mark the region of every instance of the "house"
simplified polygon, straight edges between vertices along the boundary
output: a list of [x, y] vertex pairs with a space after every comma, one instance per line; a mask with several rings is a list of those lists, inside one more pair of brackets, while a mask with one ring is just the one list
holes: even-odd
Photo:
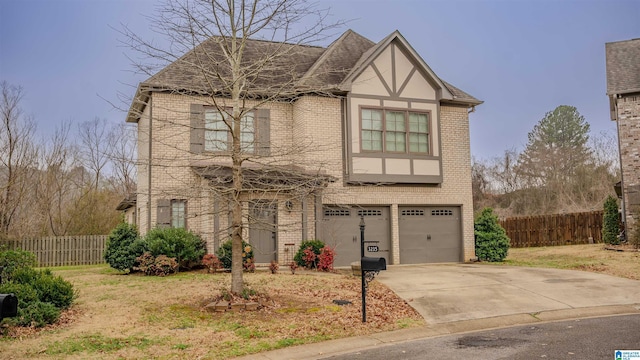
[[248, 160], [243, 163], [245, 186], [242, 198], [233, 199], [228, 190], [233, 176], [229, 158], [230, 134], [225, 122], [228, 104], [224, 91], [212, 94], [208, 87], [205, 71], [195, 69], [193, 64], [208, 64], [213, 68], [221, 63], [216, 54], [224, 38], [211, 38], [139, 85], [126, 120], [138, 124], [138, 174], [135, 220], [143, 234], [156, 226], [186, 227], [203, 237], [211, 253], [229, 238], [231, 221], [230, 204], [239, 201], [243, 205], [244, 237], [253, 246], [256, 263], [289, 263], [303, 240], [320, 239], [336, 249], [335, 266], [346, 266], [360, 258], [360, 222], [364, 219], [368, 256], [383, 256], [389, 264], [467, 261], [475, 257], [469, 128], [469, 114], [482, 102], [438, 77], [398, 30], [376, 43], [349, 29], [326, 48], [250, 40], [246, 44], [245, 59], [248, 63], [275, 48], [288, 54], [270, 63], [270, 70], [252, 78], [245, 106], [250, 109], [242, 118], [241, 147]]
[[628, 234], [640, 214], [640, 39], [605, 43], [606, 56], [607, 95], [610, 101], [610, 107], [611, 119], [617, 122], [621, 171], [621, 187], [623, 218]]

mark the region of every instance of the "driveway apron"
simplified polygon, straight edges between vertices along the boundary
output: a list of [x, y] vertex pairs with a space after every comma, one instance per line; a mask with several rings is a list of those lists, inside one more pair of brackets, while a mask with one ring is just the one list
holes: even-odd
[[409, 265], [389, 266], [387, 271], [382, 271], [376, 278], [405, 300], [420, 313], [429, 324], [436, 324], [517, 314], [535, 314], [545, 311], [616, 305], [640, 304], [640, 281], [581, 271], [500, 266], [477, 264], [439, 264], [437, 265]]

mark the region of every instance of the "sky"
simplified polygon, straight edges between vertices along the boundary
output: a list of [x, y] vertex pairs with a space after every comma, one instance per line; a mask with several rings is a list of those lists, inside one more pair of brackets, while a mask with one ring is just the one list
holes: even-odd
[[[349, 28], [377, 43], [397, 29], [439, 77], [483, 101], [470, 116], [471, 154], [480, 160], [497, 157], [509, 149], [523, 150], [527, 142], [527, 135], [546, 113], [561, 105], [575, 106], [591, 126], [591, 137], [599, 136], [601, 132], [615, 133], [615, 123], [610, 121], [605, 76], [605, 43], [640, 38], [640, 1], [636, 0], [453, 0], [447, 1], [419, 0], [322, 0], [319, 6], [329, 8], [333, 19], [348, 20], [347, 24], [335, 32], [334, 39]], [[46, 137], [65, 121], [77, 124], [99, 117], [115, 124], [124, 121], [129, 104], [121, 99], [133, 96], [138, 83], [147, 77], [134, 73], [130, 58], [136, 54], [121, 43], [123, 37], [118, 31], [124, 24], [148, 39], [161, 43], [162, 37], [151, 31], [147, 15], [155, 13], [157, 2], [150, 0], [0, 0], [0, 80], [24, 88], [23, 110], [36, 121], [39, 136]]]

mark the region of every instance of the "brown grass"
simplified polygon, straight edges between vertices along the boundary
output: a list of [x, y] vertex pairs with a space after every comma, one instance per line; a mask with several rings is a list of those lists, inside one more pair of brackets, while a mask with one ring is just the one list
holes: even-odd
[[[72, 282], [80, 293], [77, 302], [65, 316], [63, 323], [37, 332], [23, 330], [14, 337], [0, 339], [0, 358], [5, 359], [121, 359], [159, 358], [164, 359], [221, 359], [289, 346], [415, 326], [424, 325], [422, 318], [407, 304], [384, 286], [373, 281], [367, 298], [367, 324], [361, 322], [360, 282], [357, 276], [298, 271], [295, 276], [284, 272], [274, 275], [264, 271], [245, 275], [246, 283], [266, 300], [264, 308], [256, 312], [214, 313], [206, 312], [203, 307], [230, 287], [230, 275], [189, 272], [163, 278], [134, 275], [121, 275], [105, 266], [54, 269], [55, 273]], [[353, 305], [339, 306], [332, 303], [335, 298], [352, 301]]]
[[577, 245], [531, 248], [520, 248], [510, 249], [504, 264], [507, 265], [569, 269], [579, 270], [602, 273], [631, 279], [640, 280], [640, 252], [628, 252], [605, 250], [603, 244], [593, 244], [589, 245]]

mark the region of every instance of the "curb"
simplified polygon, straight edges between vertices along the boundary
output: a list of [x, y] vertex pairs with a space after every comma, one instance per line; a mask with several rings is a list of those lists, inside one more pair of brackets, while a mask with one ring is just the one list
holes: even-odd
[[241, 360], [257, 359], [262, 360], [284, 360], [289, 359], [293, 360], [302, 359], [315, 360], [348, 353], [416, 340], [463, 333], [537, 323], [551, 322], [574, 319], [603, 317], [617, 315], [640, 314], [640, 303], [636, 304], [601, 306], [543, 311], [538, 313], [528, 313], [459, 321], [424, 326], [417, 328], [406, 329], [327, 341], [291, 347], [244, 356], [234, 359]]

